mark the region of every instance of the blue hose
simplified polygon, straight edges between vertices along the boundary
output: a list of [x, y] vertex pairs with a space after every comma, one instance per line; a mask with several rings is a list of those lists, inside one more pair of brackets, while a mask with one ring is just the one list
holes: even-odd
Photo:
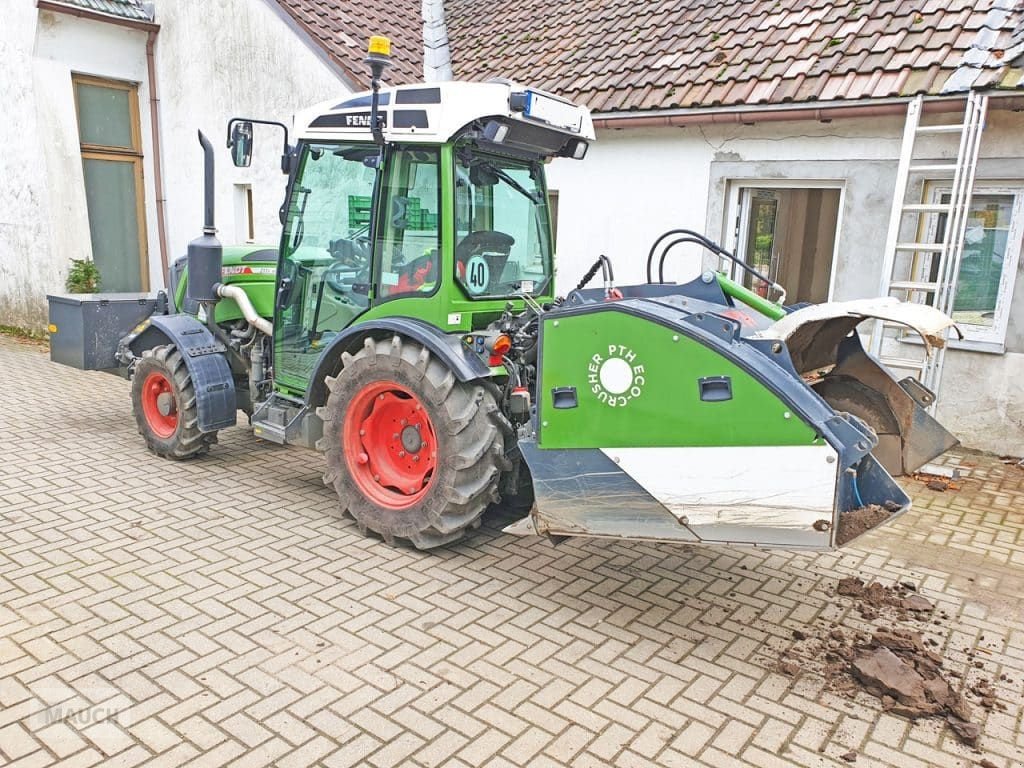
[[859, 490], [857, 480], [858, 476], [855, 470], [852, 473], [852, 487], [854, 498], [859, 509], [864, 506]]

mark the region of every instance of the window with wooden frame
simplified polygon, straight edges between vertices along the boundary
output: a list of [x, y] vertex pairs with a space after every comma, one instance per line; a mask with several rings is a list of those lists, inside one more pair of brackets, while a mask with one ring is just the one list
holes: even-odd
[[78, 123], [85, 189], [93, 257], [100, 274], [102, 291], [107, 292], [130, 292], [147, 291], [149, 287], [142, 162], [142, 151], [137, 84], [76, 74], [72, 77]]

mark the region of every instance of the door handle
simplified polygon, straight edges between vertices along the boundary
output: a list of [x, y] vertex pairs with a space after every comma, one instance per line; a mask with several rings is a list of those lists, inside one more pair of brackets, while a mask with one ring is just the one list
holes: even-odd
[[293, 284], [293, 280], [288, 277], [282, 277], [279, 284], [276, 303], [276, 308], [279, 310], [283, 309], [288, 302]]

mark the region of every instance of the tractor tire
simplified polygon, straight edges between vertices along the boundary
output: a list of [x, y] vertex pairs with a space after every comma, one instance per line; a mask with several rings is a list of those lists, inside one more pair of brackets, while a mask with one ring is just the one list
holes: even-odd
[[391, 544], [407, 542], [421, 550], [450, 544], [478, 525], [487, 506], [497, 500], [500, 475], [512, 467], [504, 452], [505, 439], [512, 427], [500, 411], [491, 388], [480, 382], [460, 382], [445, 362], [418, 343], [399, 336], [386, 339], [367, 339], [356, 355], [343, 354], [340, 374], [325, 379], [330, 393], [325, 406], [316, 410], [324, 425], [323, 439], [316, 446], [326, 454], [324, 482], [337, 492], [343, 514], [351, 515], [362, 532], [372, 531]]
[[190, 375], [181, 354], [174, 345], [165, 345], [146, 351], [134, 370], [132, 386], [132, 402], [139, 433], [143, 436], [150, 451], [162, 457], [175, 460], [182, 460], [205, 454], [216, 440], [216, 432], [203, 433], [198, 430], [197, 400]]

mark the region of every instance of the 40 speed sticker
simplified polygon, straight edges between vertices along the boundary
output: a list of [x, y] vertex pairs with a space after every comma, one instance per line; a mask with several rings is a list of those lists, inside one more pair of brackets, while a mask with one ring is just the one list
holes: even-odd
[[632, 400], [641, 396], [646, 382], [644, 365], [637, 360], [637, 355], [630, 347], [612, 344], [607, 346], [607, 354], [595, 353], [592, 357], [588, 366], [588, 382], [592, 392], [600, 402], [612, 407], [624, 407]]

